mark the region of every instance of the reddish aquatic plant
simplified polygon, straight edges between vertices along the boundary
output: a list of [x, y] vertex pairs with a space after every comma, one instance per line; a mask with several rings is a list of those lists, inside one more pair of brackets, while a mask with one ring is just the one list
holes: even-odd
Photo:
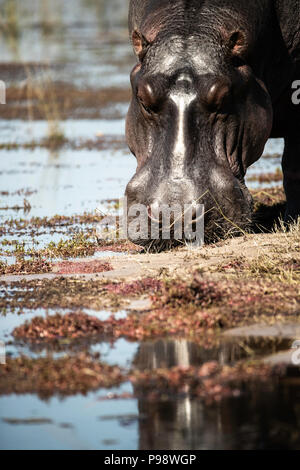
[[86, 394], [88, 391], [97, 389], [101, 387], [110, 388], [118, 385], [126, 380], [126, 377], [118, 366], [111, 366], [99, 361], [99, 355], [93, 355], [85, 353], [81, 353], [75, 356], [69, 356], [60, 358], [55, 360], [51, 357], [45, 357], [34, 359], [23, 356], [16, 358], [7, 358], [6, 364], [0, 367], [0, 395], [14, 393], [37, 393], [44, 398], [51, 396], [57, 393], [63, 395], [72, 395], [76, 393]]
[[91, 260], [93, 261], [76, 262], [66, 261], [55, 264], [55, 271], [59, 274], [74, 274], [95, 273], [99, 273], [114, 270], [109, 262], [102, 262], [98, 260]]
[[181, 308], [184, 306], [191, 305], [195, 307], [201, 307], [203, 308], [215, 304], [221, 300], [222, 295], [216, 283], [202, 279], [197, 273], [191, 282], [181, 281], [171, 281], [164, 283], [163, 288], [157, 296], [153, 296], [153, 299], [157, 305], [166, 306], [170, 308]]
[[46, 261], [40, 258], [31, 260], [27, 260], [20, 258], [15, 264], [9, 265], [5, 263], [0, 263], [0, 274], [33, 274], [48, 273], [52, 271], [52, 263]]
[[13, 330], [13, 337], [20, 339], [29, 339], [33, 341], [52, 341], [56, 339], [65, 338], [73, 339], [78, 338], [84, 338], [95, 335], [108, 335], [112, 336], [116, 326], [120, 326], [124, 320], [117, 320], [112, 316], [110, 320], [102, 321], [95, 317], [82, 313], [73, 313], [61, 315], [59, 313], [45, 317], [36, 317]]
[[105, 288], [107, 291], [113, 293], [117, 295], [135, 295], [152, 294], [157, 292], [163, 287], [163, 282], [159, 280], [152, 278], [146, 278], [128, 283], [125, 282], [117, 283], [111, 283], [106, 285]]

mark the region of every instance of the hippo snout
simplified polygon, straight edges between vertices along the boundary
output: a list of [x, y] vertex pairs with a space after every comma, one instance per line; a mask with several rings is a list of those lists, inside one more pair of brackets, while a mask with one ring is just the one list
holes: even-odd
[[214, 178], [208, 178], [203, 181], [193, 182], [191, 178], [176, 180], [167, 177], [162, 181], [155, 180], [155, 175], [140, 175], [138, 172], [128, 185], [126, 190], [128, 219], [128, 224], [136, 227], [136, 217], [140, 216], [140, 224], [138, 236], [129, 231], [129, 238], [137, 244], [154, 247], [170, 247], [190, 241], [193, 236], [202, 241], [210, 241], [228, 233], [236, 232], [240, 226], [242, 232], [251, 221], [251, 197], [245, 186], [240, 184], [235, 178], [220, 178], [219, 192], [215, 195], [216, 182]]

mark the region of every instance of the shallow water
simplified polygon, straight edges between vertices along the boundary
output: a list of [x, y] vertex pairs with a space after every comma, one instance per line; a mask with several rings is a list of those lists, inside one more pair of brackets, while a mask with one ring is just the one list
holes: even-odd
[[[282, 155], [284, 148], [284, 143], [283, 139], [270, 139], [266, 144], [262, 158], [259, 160], [248, 169], [246, 179], [246, 183], [250, 189], [258, 189], [262, 187], [266, 188], [267, 187], [281, 186], [283, 182], [261, 183], [254, 181], [248, 181], [253, 175], [257, 175], [267, 173], [274, 173], [279, 170], [281, 170], [281, 159], [278, 154]], [[266, 154], [269, 158], [263, 158]], [[273, 159], [269, 157], [273, 155]]]
[[[103, 200], [118, 199], [123, 197], [126, 185], [135, 172], [136, 164], [135, 158], [131, 155], [124, 145], [124, 150], [77, 150], [65, 149], [58, 151], [56, 155], [44, 148], [8, 150], [2, 150], [0, 161], [1, 191], [9, 193], [9, 196], [1, 196], [1, 207], [9, 209], [1, 211], [0, 216], [4, 220], [10, 217], [30, 218], [36, 216], [71, 215], [86, 212], [95, 212], [97, 208], [106, 210], [105, 206], [101, 204]], [[261, 159], [249, 169], [248, 176], [259, 173], [276, 171], [280, 166], [279, 158], [272, 159]], [[34, 193], [25, 198], [31, 206], [30, 210], [18, 210], [10, 209], [16, 206], [23, 207], [24, 195], [10, 194], [22, 189], [29, 189]], [[280, 151], [283, 146], [280, 140], [271, 144]], [[85, 128], [75, 121], [74, 128], [78, 127], [83, 134]], [[248, 187], [256, 188], [259, 184], [251, 182]], [[119, 126], [118, 132], [122, 133], [123, 123]], [[96, 123], [99, 129], [102, 125], [101, 121]], [[81, 135], [76, 133], [77, 138]]]
[[[137, 400], [114, 400], [113, 403], [98, 400], [101, 391], [89, 393], [86, 397], [78, 395], [64, 399], [54, 397], [47, 401], [43, 401], [32, 395], [25, 395], [21, 397], [14, 395], [7, 396], [0, 398], [0, 432], [1, 436], [0, 448], [5, 449], [102, 449], [118, 448], [136, 449], [138, 442], [138, 431], [136, 422], [131, 426], [122, 426], [118, 420], [105, 420], [105, 426], [100, 418], [106, 415], [108, 411], [119, 415], [138, 414]], [[51, 420], [52, 424], [40, 425], [14, 425], [6, 423], [2, 418], [14, 418], [22, 419], [36, 417], [45, 417]], [[131, 385], [124, 384], [117, 392], [132, 392]], [[112, 444], [106, 444], [109, 439]], [[115, 392], [114, 388], [110, 392]]]
[[[133, 54], [128, 40], [127, 21], [128, 2], [126, 0], [92, 1], [72, 0], [72, 2], [62, 2], [58, 0], [45, 1], [35, 0], [18, 0], [11, 2], [12, 16], [12, 30], [23, 33], [4, 37], [1, 50], [1, 61], [10, 62], [37, 64], [48, 64], [52, 67], [55, 80], [62, 80], [74, 83], [78, 85], [102, 87], [117, 85], [128, 85], [128, 75], [133, 58]], [[26, 73], [18, 73], [12, 83], [26, 79]]]
[[[300, 396], [300, 380], [262, 384], [252, 384], [251, 388], [230, 399], [207, 405], [200, 400], [190, 397], [166, 397], [154, 401], [141, 395], [137, 398], [132, 395], [136, 392], [129, 382], [111, 389], [100, 389], [85, 396], [77, 395], [62, 398], [57, 395], [45, 400], [33, 394], [0, 396], [0, 449], [128, 449], [240, 449], [288, 447], [299, 448], [299, 409], [296, 405], [296, 398]], [[292, 340], [281, 338], [223, 339], [218, 346], [203, 348], [189, 341], [170, 339], [143, 342], [139, 344], [120, 339], [113, 344], [106, 342], [93, 343], [87, 346], [91, 352], [100, 352], [102, 362], [116, 364], [129, 371], [132, 367], [142, 370], [179, 366], [196, 366], [214, 360], [223, 365], [234, 365], [237, 361], [247, 358], [257, 358], [289, 348]], [[33, 358], [51, 356], [54, 360], [62, 355], [71, 353], [68, 346], [56, 353], [49, 347], [38, 348], [15, 342], [11, 335], [12, 329], [35, 316], [47, 315], [43, 309], [26, 311], [21, 315], [9, 313], [1, 319], [0, 338], [5, 339], [7, 355], [15, 357], [21, 353]], [[95, 315], [102, 320], [107, 319], [111, 312], [86, 310], [87, 314]], [[115, 315], [121, 319], [127, 312], [121, 311]], [[47, 314], [56, 313], [50, 310]]]
[[[296, 404], [300, 396], [300, 380], [294, 380], [262, 384], [252, 383], [251, 388], [230, 399], [223, 399], [220, 403], [206, 404], [192, 397], [174, 398], [167, 396], [159, 400], [152, 400], [141, 395], [138, 399], [131, 396], [135, 391], [130, 383], [108, 390], [100, 389], [85, 396], [77, 395], [65, 398], [54, 397], [44, 400], [34, 395], [12, 395], [0, 397], [0, 448], [17, 449], [117, 449], [232, 449], [299, 448], [299, 408]], [[249, 353], [237, 343], [226, 342], [218, 348], [211, 350], [206, 350], [183, 340], [163, 340], [132, 345], [130, 362], [120, 361], [120, 355], [114, 356], [113, 350], [107, 343], [106, 348], [96, 347], [105, 361], [110, 363], [114, 360], [124, 367], [130, 367], [131, 363], [142, 370], [149, 368], [195, 365], [214, 359], [222, 363], [232, 364]], [[281, 341], [276, 345], [273, 341], [264, 340], [256, 342], [257, 351], [276, 350], [287, 346]], [[113, 347], [123, 354], [123, 360], [128, 352], [128, 346], [124, 340], [119, 340]], [[124, 392], [128, 394], [125, 400], [122, 396]], [[121, 398], [113, 397], [117, 393]]]
[[[104, 137], [108, 136], [124, 136], [125, 131], [125, 123], [124, 119], [97, 120], [86, 119], [84, 120], [64, 120], [59, 123], [59, 128], [66, 138], [76, 142], [86, 139], [91, 139], [95, 138], [99, 135]], [[39, 143], [43, 138], [47, 137], [49, 130], [49, 123], [44, 120], [27, 121], [19, 120], [11, 120], [7, 121], [0, 121], [0, 125], [1, 143], [6, 144], [12, 143], [23, 144], [34, 142]], [[130, 153], [126, 146], [124, 137], [124, 150]], [[23, 160], [26, 161], [26, 155]], [[57, 157], [61, 156], [58, 153]]]
[[[59, 157], [54, 157], [47, 149], [3, 151], [0, 160], [0, 168], [2, 184], [2, 191], [12, 192], [25, 187], [37, 192], [25, 198], [32, 208], [28, 211], [15, 211], [11, 209], [1, 211], [0, 218], [15, 217], [30, 218], [35, 216], [50, 217], [58, 214], [67, 216], [84, 212], [95, 213], [97, 208], [104, 209], [103, 200], [123, 197], [126, 185], [133, 174], [136, 166], [134, 158], [124, 155], [124, 151], [117, 151], [111, 152], [107, 151], [85, 150], [76, 151], [64, 150]], [[16, 205], [23, 205], [24, 196], [1, 196], [1, 207], [12, 207]], [[6, 161], [10, 162], [8, 167]]]
[[[136, 449], [237, 449], [268, 448], [277, 447], [279, 442], [282, 447], [299, 448], [298, 434], [300, 417], [296, 399], [300, 394], [300, 379], [289, 381], [285, 379], [281, 382], [253, 384], [232, 399], [223, 399], [220, 403], [206, 404], [201, 400], [190, 397], [166, 397], [154, 400], [141, 395], [134, 397], [135, 390], [129, 382], [111, 389], [100, 389], [85, 396], [77, 395], [62, 398], [55, 395], [45, 400], [34, 394], [0, 396], [0, 449], [7, 449]], [[199, 366], [213, 360], [222, 365], [233, 365], [242, 359], [254, 359], [288, 349], [292, 343], [290, 338], [222, 338], [218, 346], [202, 347], [184, 339], [163, 339], [138, 343], [120, 339], [114, 343], [102, 342], [84, 343], [84, 350], [100, 353], [101, 360], [112, 365], [116, 364], [128, 371], [133, 367], [142, 371], [160, 368]], [[8, 312], [0, 321], [0, 338], [6, 342], [6, 355], [13, 357], [23, 354], [36, 359], [47, 356], [54, 359], [73, 352], [66, 344], [58, 353], [49, 346], [36, 347], [24, 342], [15, 342], [11, 334], [13, 329], [36, 316], [53, 315], [56, 311], [39, 309], [34, 311], [26, 310], [20, 315]], [[94, 315], [105, 321], [112, 313], [108, 311], [85, 310], [86, 314]], [[123, 318], [126, 312], [120, 311], [115, 314], [117, 318]]]
[[[225, 401], [212, 407], [206, 407], [197, 400], [189, 399], [181, 399], [156, 403], [133, 399], [98, 400], [107, 392], [101, 391], [90, 393], [85, 397], [75, 396], [62, 400], [55, 397], [47, 401], [42, 401], [31, 395], [26, 395], [21, 398], [15, 395], [0, 398], [0, 422], [1, 440], [0, 447], [6, 449], [92, 449], [143, 449], [147, 450], [160, 449], [186, 450], [205, 449], [262, 449], [299, 448], [299, 410], [291, 403], [298, 398], [300, 390], [299, 386], [276, 387], [272, 394], [259, 389], [249, 397]], [[26, 419], [39, 418], [51, 420], [49, 424], [10, 424], [4, 421], [8, 418]], [[132, 392], [131, 384], [124, 384], [117, 392]]]

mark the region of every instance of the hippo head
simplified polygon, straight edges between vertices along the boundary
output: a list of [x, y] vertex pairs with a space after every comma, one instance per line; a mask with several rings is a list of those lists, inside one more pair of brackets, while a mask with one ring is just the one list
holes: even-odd
[[[246, 169], [260, 157], [272, 129], [272, 109], [270, 97], [262, 81], [257, 78], [247, 61], [247, 38], [244, 32], [236, 31], [203, 39], [203, 35], [182, 33], [179, 29], [175, 34], [158, 34], [152, 42], [137, 31], [133, 31], [133, 44], [139, 59], [131, 74], [132, 98], [126, 121], [126, 134], [129, 147], [137, 160], [136, 173], [128, 184], [126, 190], [128, 208], [136, 204], [147, 206], [150, 219], [153, 206], [203, 204], [205, 212], [205, 240], [213, 240], [221, 235], [245, 230], [251, 222], [252, 198], [244, 183]], [[158, 242], [153, 242], [150, 234], [134, 242], [158, 247]]]

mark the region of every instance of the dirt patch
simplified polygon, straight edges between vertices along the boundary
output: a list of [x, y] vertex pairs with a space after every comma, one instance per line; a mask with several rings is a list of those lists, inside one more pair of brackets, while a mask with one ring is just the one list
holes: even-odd
[[118, 385], [123, 382], [125, 378], [120, 368], [116, 366], [112, 366], [99, 362], [99, 355], [93, 355], [82, 353], [78, 355], [60, 358], [55, 360], [49, 357], [45, 358], [33, 359], [24, 356], [12, 359], [8, 358], [7, 363], [0, 368], [0, 395], [15, 393], [19, 394], [32, 393], [36, 393], [42, 398], [47, 398], [55, 394], [64, 395], [72, 395], [77, 393], [86, 394], [88, 391], [97, 389], [101, 387], [106, 388], [111, 388]]
[[[271, 234], [252, 234], [225, 240], [193, 250], [182, 248], [158, 254], [138, 253], [122, 257], [114, 257], [108, 260], [101, 259], [101, 263], [110, 263], [112, 270], [97, 274], [90, 274], [91, 278], [68, 278], [42, 279], [16, 281], [11, 289], [7, 284], [3, 284], [6, 294], [0, 298], [0, 306], [2, 310], [15, 309], [22, 311], [26, 308], [51, 308], [78, 309], [91, 308], [97, 310], [105, 308], [116, 309], [124, 307], [129, 304], [131, 298], [151, 297], [152, 304], [140, 312], [132, 311], [126, 319], [105, 327], [113, 340], [122, 336], [132, 340], [139, 340], [170, 336], [184, 337], [197, 343], [201, 341], [211, 341], [215, 334], [230, 328], [258, 323], [274, 324], [289, 321], [298, 323], [300, 318], [300, 292], [299, 288], [300, 272], [300, 234], [299, 223], [287, 229], [283, 226]], [[268, 192], [256, 192], [257, 204], [270, 207], [276, 202], [282, 200], [283, 192], [275, 189]], [[78, 240], [76, 247], [82, 242]]]

